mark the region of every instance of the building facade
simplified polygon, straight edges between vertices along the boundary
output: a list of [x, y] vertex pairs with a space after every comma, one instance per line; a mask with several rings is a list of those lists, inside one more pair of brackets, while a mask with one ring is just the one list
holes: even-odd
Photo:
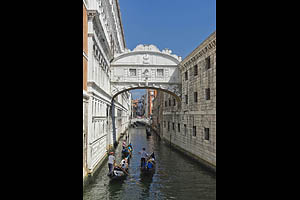
[[[84, 145], [84, 165], [85, 167], [84, 180], [87, 175], [93, 176], [104, 160], [107, 156], [107, 152], [113, 148], [114, 142], [127, 130], [129, 123], [129, 119], [131, 112], [131, 93], [125, 92], [120, 94], [114, 98], [111, 93], [111, 62], [116, 54], [122, 53], [126, 47], [125, 42], [118, 0], [84, 0], [84, 16], [83, 33], [84, 41], [83, 45], [84, 53], [84, 58], [88, 62], [83, 64], [84, 84], [84, 96], [86, 96], [84, 110], [84, 137], [83, 141]], [[113, 127], [116, 131], [116, 135], [113, 134]]]
[[147, 108], [148, 112], [147, 114], [147, 118], [150, 118], [152, 116], [153, 108], [153, 101], [157, 94], [157, 90], [149, 89], [147, 91]]
[[[162, 138], [169, 142], [176, 147], [192, 157], [198, 160], [209, 167], [215, 170], [216, 168], [216, 32], [214, 32], [179, 64], [181, 74], [182, 88], [182, 95], [181, 102], [176, 101], [175, 97], [169, 94], [159, 92], [156, 99], [154, 101], [153, 126], [157, 132], [159, 132]], [[158, 128], [160, 123], [162, 123], [162, 127]], [[160, 112], [161, 108], [164, 112]]]
[[151, 125], [153, 130], [162, 138], [163, 138], [163, 132], [162, 128], [163, 118], [163, 113], [164, 95], [163, 97], [164, 92], [156, 90], [156, 95], [154, 99], [153, 100], [152, 117], [152, 121]]
[[88, 172], [87, 163], [87, 124], [87, 113], [89, 96], [87, 92], [87, 77], [88, 53], [88, 34], [87, 36], [88, 31], [88, 27], [87, 10], [88, 5], [87, 4], [87, 0], [83, 0], [83, 177], [87, 177]]
[[137, 117], [138, 107], [138, 99], [134, 100], [132, 100], [132, 118], [136, 118]]

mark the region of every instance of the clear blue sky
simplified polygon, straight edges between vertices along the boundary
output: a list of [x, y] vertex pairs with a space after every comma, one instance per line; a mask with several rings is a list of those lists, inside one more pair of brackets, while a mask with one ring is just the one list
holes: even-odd
[[132, 50], [139, 44], [152, 44], [156, 46], [161, 50], [165, 48], [172, 50], [172, 53], [182, 57], [183, 59], [205, 40], [210, 34], [216, 30], [216, 0], [119, 0], [125, 39], [127, 48]]

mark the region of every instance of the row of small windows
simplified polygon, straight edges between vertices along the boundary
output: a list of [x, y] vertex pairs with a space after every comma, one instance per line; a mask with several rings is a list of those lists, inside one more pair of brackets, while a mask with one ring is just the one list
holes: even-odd
[[[207, 70], [211, 68], [211, 64], [210, 57], [207, 57], [205, 60], [205, 70]], [[194, 76], [197, 76], [198, 74], [198, 67], [197, 63], [194, 67]], [[189, 80], [188, 79], [188, 71], [186, 71], [184, 77], [185, 77], [185, 81]]]
[[[177, 100], [173, 99], [173, 107], [174, 106], [176, 106], [176, 101]], [[169, 100], [169, 106], [171, 106], [172, 106], [172, 103], [170, 102], [172, 102], [170, 98]], [[168, 101], [165, 101], [165, 107], [167, 107], [168, 105]]]
[[[164, 75], [164, 69], [158, 69], [156, 70], [157, 74], [157, 77], [163, 77]], [[136, 69], [129, 69], [129, 75], [132, 76], [137, 76], [137, 74]]]
[[[209, 140], [210, 138], [209, 128], [204, 128], [204, 138], [205, 140]], [[196, 137], [197, 135], [197, 130], [196, 126], [193, 126], [192, 134]], [[187, 126], [188, 125], [184, 124], [184, 132], [186, 136], [187, 130]], [[178, 123], [177, 128], [178, 132], [180, 132], [181, 131], [180, 127], [180, 123]], [[170, 131], [170, 122], [168, 122], [167, 125], [167, 130]], [[175, 131], [175, 123], [172, 123], [172, 130]], [[166, 121], [164, 121], [164, 128], [166, 128]]]

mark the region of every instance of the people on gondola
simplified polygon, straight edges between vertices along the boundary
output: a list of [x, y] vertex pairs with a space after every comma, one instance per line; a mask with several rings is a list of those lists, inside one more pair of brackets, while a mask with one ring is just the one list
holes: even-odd
[[122, 144], [122, 148], [125, 149], [126, 147], [126, 140], [124, 140]]
[[131, 157], [132, 153], [132, 149], [133, 151], [132, 147], [131, 142], [127, 147], [128, 151]]
[[126, 158], [122, 159], [122, 160], [120, 164], [121, 166], [120, 167], [124, 170], [128, 171], [128, 160], [129, 159]]
[[143, 148], [142, 151], [139, 152], [140, 155], [141, 153], [141, 168], [144, 168], [146, 163], [146, 159], [149, 155], [148, 154], [145, 150], [147, 149]]
[[132, 149], [132, 144], [130, 142], [128, 146], [129, 147]]
[[154, 151], [149, 157], [147, 161], [147, 162], [146, 168], [148, 169], [152, 169], [154, 167], [155, 163], [155, 158]]

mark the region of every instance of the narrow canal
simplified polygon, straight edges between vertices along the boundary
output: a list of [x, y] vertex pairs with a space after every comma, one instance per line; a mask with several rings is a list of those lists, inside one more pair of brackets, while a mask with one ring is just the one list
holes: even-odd
[[[107, 175], [108, 172], [107, 161], [97, 175], [94, 180], [85, 190], [83, 196], [83, 200], [118, 199], [126, 200], [167, 199], [190, 200], [194, 199], [201, 200], [209, 200], [216, 199], [216, 175], [189, 158], [171, 148], [161, 140], [153, 132], [151, 137], [146, 138], [145, 128], [141, 127], [129, 129], [129, 140], [133, 146], [133, 154], [129, 166], [129, 176], [124, 180], [111, 180]], [[147, 152], [150, 153], [154, 151], [156, 158], [156, 172], [151, 176], [143, 176], [140, 172], [139, 166], [140, 164], [140, 154], [137, 153], [145, 146]], [[122, 146], [120, 143], [116, 150], [116, 160], [119, 164], [121, 160], [121, 150]]]

